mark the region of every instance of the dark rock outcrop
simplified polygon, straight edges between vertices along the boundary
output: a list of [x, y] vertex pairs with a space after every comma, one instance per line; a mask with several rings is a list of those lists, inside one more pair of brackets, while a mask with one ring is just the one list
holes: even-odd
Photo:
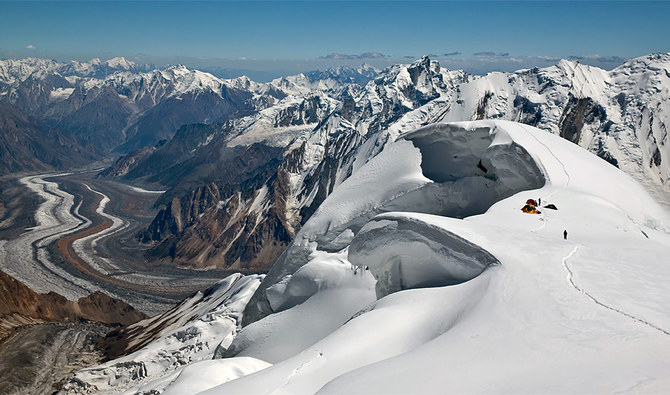
[[570, 95], [568, 101], [565, 106], [558, 125], [560, 131], [559, 135], [565, 139], [577, 144], [580, 142], [582, 129], [585, 124], [590, 124], [596, 121], [603, 122], [607, 119], [607, 115], [605, 109], [590, 98], [580, 98]]

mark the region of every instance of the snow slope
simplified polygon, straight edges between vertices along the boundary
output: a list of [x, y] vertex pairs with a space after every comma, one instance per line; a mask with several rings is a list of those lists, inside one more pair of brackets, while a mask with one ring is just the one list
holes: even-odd
[[[301, 249], [288, 248], [303, 265], [291, 259], [280, 263], [289, 267], [274, 282], [273, 301], [282, 301], [279, 311], [243, 329], [228, 350], [246, 358], [271, 359], [272, 366], [212, 388], [205, 393], [474, 393], [489, 392], [544, 393], [661, 392], [670, 385], [670, 283], [668, 214], [630, 177], [586, 151], [554, 135], [504, 120], [431, 125], [395, 142], [335, 190], [296, 238]], [[370, 196], [383, 196], [386, 190], [397, 200], [421, 189], [473, 178], [496, 181], [490, 188], [505, 192], [482, 214], [479, 206], [463, 219], [439, 215], [440, 206], [431, 202], [430, 214], [420, 213], [423, 200], [413, 197], [385, 211], [388, 200], [362, 204]], [[346, 307], [359, 311], [344, 323], [326, 330], [303, 324], [331, 314], [333, 301], [326, 295], [366, 292], [371, 282], [354, 280], [372, 277], [394, 280], [398, 287], [374, 303], [353, 296]], [[452, 271], [475, 251], [496, 258], [480, 275], [426, 285], [412, 280], [424, 269], [434, 270], [437, 265]], [[427, 150], [420, 140], [426, 138], [468, 158], [453, 177], [426, 174], [439, 152]], [[322, 250], [329, 228], [316, 225], [332, 223], [340, 232], [334, 239], [347, 240], [340, 252]], [[525, 214], [520, 209], [529, 197], [556, 205], [558, 211], [541, 207], [541, 215]], [[385, 172], [378, 164], [408, 157], [416, 163], [403, 173]], [[402, 226], [404, 237], [415, 241], [393, 250], [392, 238]], [[380, 212], [363, 225], [339, 217], [356, 218], [373, 210]], [[538, 187], [533, 170], [522, 158], [529, 157], [544, 181]], [[441, 200], [441, 208], [448, 213], [452, 204], [448, 195]], [[420, 151], [420, 157], [396, 154], [402, 149]], [[416, 183], [407, 185], [403, 175], [414, 172]], [[210, 362], [231, 365], [241, 356]], [[356, 185], [358, 196], [346, 192], [348, 184]], [[519, 180], [514, 174], [528, 176], [525, 190]], [[477, 174], [478, 155], [487, 170]], [[482, 151], [481, 140], [485, 129], [490, 135]], [[349, 280], [342, 276], [346, 270], [324, 270], [333, 266], [348, 270]], [[368, 246], [361, 255], [354, 247], [363, 243]], [[388, 262], [395, 263], [398, 270], [383, 270]], [[418, 164], [422, 165], [423, 179], [415, 172]], [[205, 377], [192, 375], [193, 383]], [[568, 230], [568, 240], [563, 240], [563, 230]], [[298, 287], [289, 286], [299, 276]], [[358, 184], [362, 179], [377, 180]]]
[[[183, 369], [193, 363], [211, 358], [219, 346], [227, 347], [234, 337], [238, 329], [242, 311], [249, 299], [260, 283], [263, 275], [254, 275], [244, 276], [238, 273], [226, 278], [204, 291], [199, 292], [163, 314], [136, 323], [123, 330], [133, 334], [126, 350], [137, 350], [129, 354], [101, 365], [80, 371], [64, 386], [60, 393], [68, 394], [91, 393], [133, 393], [140, 391], [161, 390], [175, 378], [182, 374]], [[258, 369], [268, 366], [264, 361], [248, 361], [237, 367], [231, 366], [230, 375], [240, 372], [247, 372], [254, 367]]]

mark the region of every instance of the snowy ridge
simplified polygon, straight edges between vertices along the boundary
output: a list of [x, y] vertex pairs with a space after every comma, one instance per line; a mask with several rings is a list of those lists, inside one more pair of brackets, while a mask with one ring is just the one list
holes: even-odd
[[[274, 366], [214, 388], [210, 393], [316, 393], [415, 392], [486, 392], [490, 391], [533, 392], [598, 391], [607, 376], [607, 391], [635, 389], [653, 393], [668, 384], [666, 352], [670, 349], [667, 282], [670, 273], [663, 260], [670, 248], [667, 213], [634, 181], [610, 165], [562, 139], [536, 129], [508, 122], [476, 122], [432, 126], [406, 136], [416, 144], [416, 136], [429, 136], [448, 145], [459, 134], [477, 139], [484, 128], [491, 134], [486, 152], [504, 161], [491, 164], [484, 176], [499, 175], [520, 165], [499, 155], [505, 151], [526, 150], [546, 181], [540, 189], [516, 193], [494, 204], [484, 214], [457, 219], [436, 215], [395, 211], [372, 218], [362, 230], [337, 225], [352, 243], [345, 261], [343, 254], [321, 251], [319, 241], [305, 244], [299, 240], [317, 240], [330, 230], [310, 223], [336, 220], [341, 211], [318, 211], [300, 233], [287, 254], [291, 259], [282, 262], [290, 273], [276, 281], [270, 272], [274, 300], [283, 294], [280, 311], [245, 328], [230, 347], [237, 355], [271, 360]], [[410, 280], [430, 269], [430, 261], [446, 263], [458, 256], [453, 247], [432, 247], [421, 239], [439, 228], [495, 256], [500, 264], [461, 284], [437, 286], [394, 291], [371, 306], [364, 299], [355, 304], [360, 312], [342, 326], [332, 323], [330, 329], [302, 327], [299, 340], [282, 328], [296, 322], [318, 320], [331, 311], [324, 293], [346, 288], [313, 288], [304, 285], [329, 281], [329, 272], [318, 268], [301, 281], [301, 294], [291, 290], [292, 278], [308, 266], [317, 268], [336, 257], [344, 269], [352, 263], [358, 267], [350, 276], [374, 274], [378, 282], [386, 276], [412, 288]], [[378, 160], [399, 157], [391, 148], [406, 146], [405, 141], [393, 144], [341, 185], [322, 205], [350, 209], [358, 200], [337, 192], [364, 174], [377, 175], [378, 182], [367, 188], [383, 190], [401, 185], [379, 172]], [[414, 227], [401, 237], [412, 241], [396, 258], [375, 261], [392, 246], [386, 236], [399, 235], [397, 230], [384, 231], [385, 226], [411, 221]], [[543, 207], [540, 215], [525, 214], [519, 210], [529, 196], [558, 206], [557, 212]], [[367, 249], [364, 256], [351, 252], [361, 236], [380, 243], [380, 253]], [[473, 377], [472, 366], [487, 367], [496, 374]], [[443, 258], [413, 261], [414, 257], [425, 257], [424, 247]], [[400, 271], [376, 269], [392, 261], [400, 262]], [[305, 248], [308, 253], [307, 265], [295, 264], [306, 256], [296, 251]], [[435, 366], [449, 366], [448, 373], [435, 374]], [[301, 340], [330, 333], [313, 344]], [[269, 332], [276, 336], [270, 344], [263, 339]], [[563, 240], [561, 232], [567, 227], [570, 240]], [[422, 149], [423, 162], [433, 154]], [[234, 358], [221, 360], [222, 365], [234, 362]], [[451, 183], [435, 180], [427, 185]], [[313, 296], [303, 298], [307, 289]], [[413, 199], [416, 208], [423, 202]], [[469, 163], [476, 170], [476, 159]], [[359, 197], [368, 193], [359, 189]]]
[[45, 78], [50, 74], [57, 74], [66, 77], [71, 77], [73, 82], [79, 78], [99, 75], [106, 73], [120, 71], [139, 70], [147, 67], [138, 65], [122, 57], [116, 57], [103, 62], [97, 58], [92, 59], [88, 62], [72, 61], [65, 63], [50, 60], [35, 58], [29, 58], [18, 60], [0, 60], [0, 82], [8, 84], [18, 84], [30, 78]]
[[[135, 394], [150, 391], [176, 393], [358, 393], [513, 392], [544, 393], [633, 391], [652, 394], [670, 386], [670, 334], [670, 270], [665, 259], [670, 251], [670, 216], [638, 183], [613, 166], [560, 137], [526, 125], [502, 120], [432, 124], [397, 138], [334, 189], [265, 278], [246, 307], [245, 314], [254, 314], [257, 305], [270, 310], [268, 314], [240, 330], [217, 335], [217, 351], [210, 347], [177, 370], [162, 368], [157, 375], [122, 373], [123, 389]], [[174, 322], [174, 333], [187, 333], [192, 317], [202, 316], [198, 295], [164, 316], [135, 325], [145, 334], [160, 321]], [[175, 350], [166, 340], [173, 336], [161, 331], [161, 337], [138, 352], [104, 366], [151, 366], [156, 350]], [[80, 392], [105, 370], [95, 368], [80, 372], [69, 388]], [[524, 214], [520, 209], [529, 198], [541, 199], [540, 214]]]

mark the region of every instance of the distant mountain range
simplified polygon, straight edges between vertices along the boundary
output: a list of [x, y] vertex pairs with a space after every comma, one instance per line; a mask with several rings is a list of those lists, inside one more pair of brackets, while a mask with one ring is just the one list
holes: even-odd
[[486, 119], [502, 119], [518, 121], [557, 134], [585, 148], [628, 173], [661, 197], [670, 191], [668, 128], [670, 124], [670, 54], [656, 54], [630, 60], [610, 72], [564, 59], [554, 66], [478, 76], [446, 69], [426, 57], [408, 65], [395, 65], [380, 71], [370, 67], [334, 69], [279, 78], [267, 83], [257, 83], [245, 77], [226, 80], [180, 66], [151, 71], [120, 58], [105, 62], [63, 63], [34, 59], [0, 62], [0, 101], [9, 104], [51, 128], [62, 130], [81, 147], [90, 147], [90, 152], [128, 152], [100, 175], [138, 183], [158, 183], [169, 188], [159, 201], [164, 207], [140, 238], [155, 245], [153, 256], [163, 262], [198, 268], [214, 266], [244, 270], [267, 269], [333, 189], [400, 135], [432, 122]]

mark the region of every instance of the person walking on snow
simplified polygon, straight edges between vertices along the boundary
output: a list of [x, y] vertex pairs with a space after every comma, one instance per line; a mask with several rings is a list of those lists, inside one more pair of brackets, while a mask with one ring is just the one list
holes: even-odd
[[564, 240], [567, 240], [567, 236], [568, 234], [567, 230], [564, 230], [563, 234], [564, 238]]

